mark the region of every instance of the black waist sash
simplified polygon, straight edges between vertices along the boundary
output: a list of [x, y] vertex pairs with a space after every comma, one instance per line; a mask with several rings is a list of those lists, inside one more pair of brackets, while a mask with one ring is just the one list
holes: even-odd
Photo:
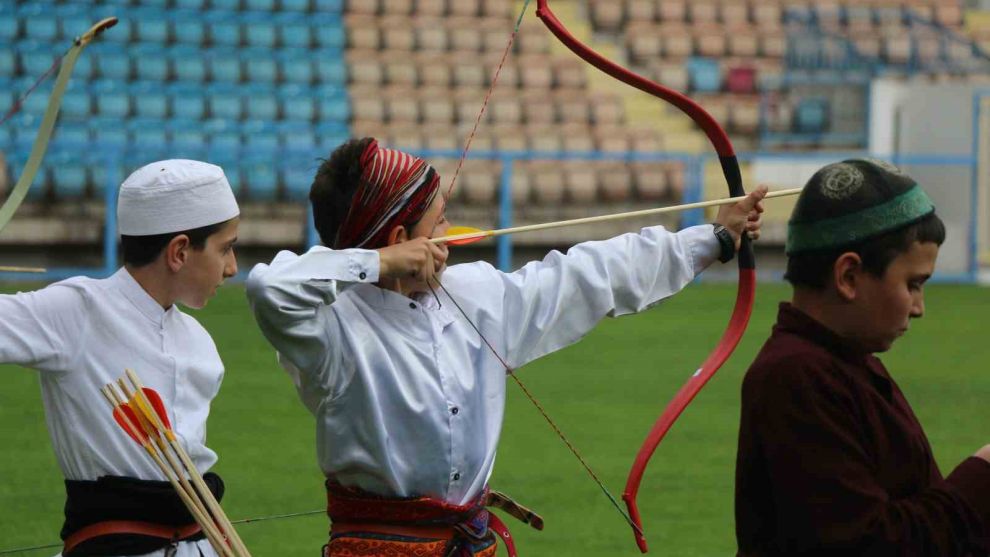
[[[169, 482], [144, 480], [126, 477], [104, 476], [94, 481], [65, 480], [67, 498], [64, 511], [65, 519], [60, 535], [64, 541], [78, 531], [90, 525], [108, 521], [135, 521], [152, 523], [170, 527], [179, 527], [196, 523]], [[113, 534], [89, 539], [75, 548], [64, 557], [75, 557], [103, 555], [139, 555], [168, 547], [170, 540], [136, 534]], [[204, 482], [219, 502], [222, 498], [225, 484], [217, 474], [209, 472], [203, 475]], [[200, 532], [185, 539], [194, 540], [204, 539], [204, 534]]]

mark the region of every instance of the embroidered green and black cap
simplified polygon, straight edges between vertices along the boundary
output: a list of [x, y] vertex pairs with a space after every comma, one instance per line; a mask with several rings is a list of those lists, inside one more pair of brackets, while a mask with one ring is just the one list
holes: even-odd
[[885, 161], [870, 159], [851, 159], [826, 166], [815, 173], [801, 192], [788, 224], [786, 252], [789, 256], [803, 253], [841, 249], [914, 223], [935, 211], [935, 206], [923, 189], [911, 178], [895, 166]]

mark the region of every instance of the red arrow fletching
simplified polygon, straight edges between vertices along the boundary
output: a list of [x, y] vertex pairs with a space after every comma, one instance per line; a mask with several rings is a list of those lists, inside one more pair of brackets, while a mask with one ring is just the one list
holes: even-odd
[[158, 393], [150, 388], [146, 387], [142, 389], [152, 406], [155, 412], [159, 417], [166, 428], [167, 429], [171, 429], [171, 425], [163, 401]]
[[139, 424], [139, 421], [132, 408], [126, 405], [114, 407], [113, 413], [113, 417], [120, 427], [136, 442], [143, 445], [148, 439], [148, 437]]

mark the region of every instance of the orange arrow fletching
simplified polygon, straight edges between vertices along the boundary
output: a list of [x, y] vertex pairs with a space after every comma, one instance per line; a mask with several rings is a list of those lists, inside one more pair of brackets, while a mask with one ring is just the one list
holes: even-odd
[[462, 226], [454, 226], [447, 230], [446, 236], [457, 236], [467, 234], [478, 234], [478, 236], [446, 241], [445, 243], [452, 245], [466, 245], [475, 243], [489, 236], [488, 231], [483, 231], [477, 228]]

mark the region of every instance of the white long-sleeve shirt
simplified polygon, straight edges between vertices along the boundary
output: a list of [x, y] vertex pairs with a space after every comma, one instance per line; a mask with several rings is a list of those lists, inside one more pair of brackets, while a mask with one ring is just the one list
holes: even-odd
[[[217, 460], [216, 454], [205, 445], [206, 425], [211, 400], [217, 395], [224, 369], [213, 340], [198, 322], [174, 306], [165, 311], [123, 268], [108, 279], [71, 278], [37, 291], [0, 296], [0, 362], [21, 365], [39, 370], [46, 421], [57, 460], [65, 478], [72, 480], [94, 480], [105, 474], [164, 481], [164, 477], [142, 448], [129, 438], [116, 423], [99, 388], [121, 377], [126, 369], [134, 369], [146, 386], [154, 389], [163, 397], [173, 428], [200, 472], [206, 472]], [[180, 544], [179, 556], [190, 555], [216, 555], [206, 541]]]
[[[443, 291], [411, 298], [373, 285], [379, 278], [379, 256], [375, 250], [313, 248], [301, 256], [283, 250], [269, 265], [259, 264], [249, 273], [247, 293], [260, 328], [279, 353], [279, 361], [292, 378], [303, 402], [317, 419], [316, 438], [319, 464], [328, 478], [378, 494], [399, 497], [427, 495], [461, 505], [479, 494], [491, 475], [504, 412], [506, 370]], [[719, 245], [709, 224], [671, 233], [658, 226], [608, 240], [578, 244], [565, 254], [555, 252], [512, 273], [503, 273], [483, 262], [450, 266], [442, 276], [442, 284], [512, 369], [578, 341], [604, 317], [636, 313], [679, 291], [718, 257]]]

